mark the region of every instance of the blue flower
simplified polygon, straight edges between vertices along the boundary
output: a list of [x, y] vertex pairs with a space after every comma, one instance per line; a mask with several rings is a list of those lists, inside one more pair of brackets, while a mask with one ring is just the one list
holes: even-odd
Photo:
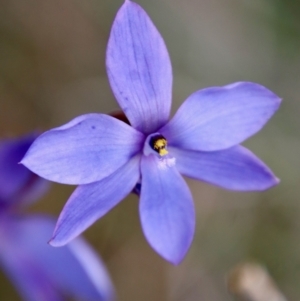
[[169, 56], [163, 39], [145, 12], [139, 5], [127, 0], [119, 10], [113, 24], [108, 44], [106, 64], [109, 81], [114, 94], [121, 108], [128, 118], [131, 126], [110, 116], [101, 114], [91, 114], [80, 116], [60, 127], [50, 130], [39, 137], [29, 150], [22, 163], [40, 176], [55, 182], [80, 185], [71, 196], [61, 213], [55, 229], [51, 244], [57, 247], [66, 244], [105, 214], [133, 190], [137, 183], [141, 185], [139, 209], [142, 227], [147, 240], [154, 249], [168, 261], [177, 264], [183, 259], [192, 242], [195, 226], [195, 214], [191, 193], [181, 174], [193, 178], [211, 183], [227, 189], [247, 191], [266, 189], [278, 183], [271, 170], [248, 150], [238, 144], [259, 131], [279, 107], [280, 99], [273, 93], [261, 85], [248, 82], [240, 82], [221, 87], [213, 87], [200, 90], [189, 96], [179, 109], [173, 118], [169, 120], [172, 89], [172, 71]]
[[34, 201], [44, 193], [49, 183], [40, 178], [18, 163], [22, 158], [37, 135], [32, 134], [25, 137], [0, 141], [0, 264], [17, 289], [23, 300], [32, 301], [61, 301], [66, 294], [84, 300], [104, 301], [112, 300], [114, 294], [112, 284], [103, 264], [87, 243], [79, 237], [67, 246], [62, 248], [53, 248], [47, 244], [47, 239], [52, 233], [55, 223], [55, 219], [49, 216], [33, 214], [24, 215], [19, 212], [22, 206], [26, 205], [29, 201]]

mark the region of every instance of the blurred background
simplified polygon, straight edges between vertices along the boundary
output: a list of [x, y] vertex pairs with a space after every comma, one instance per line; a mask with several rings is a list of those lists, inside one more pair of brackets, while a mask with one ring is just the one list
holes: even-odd
[[[262, 193], [241, 193], [226, 191], [204, 183], [188, 180], [193, 194], [197, 212], [197, 227], [194, 241], [188, 255], [180, 265], [175, 267], [161, 259], [147, 244], [141, 230], [138, 214], [138, 198], [133, 194], [86, 231], [84, 235], [99, 252], [106, 263], [116, 287], [119, 301], [180, 301], [225, 301], [237, 299], [228, 290], [228, 276], [239, 263], [256, 262], [266, 269], [278, 287], [288, 300], [300, 300], [300, 158], [300, 2], [288, 0], [136, 0], [149, 14], [164, 38], [170, 54], [174, 72], [173, 113], [190, 93], [205, 87], [223, 85], [237, 81], [252, 81], [264, 85], [284, 99], [281, 108], [262, 131], [244, 144], [267, 163], [281, 180], [280, 185]], [[15, 137], [36, 129], [43, 131], [60, 125], [79, 115], [92, 112], [108, 113], [118, 108], [110, 89], [105, 69], [105, 51], [111, 25], [122, 0], [51, 0], [0, 0], [0, 137]], [[30, 207], [30, 211], [58, 214], [75, 187], [53, 184], [51, 191], [38, 203]], [[0, 279], [0, 300], [19, 300], [18, 294], [2, 273]]]

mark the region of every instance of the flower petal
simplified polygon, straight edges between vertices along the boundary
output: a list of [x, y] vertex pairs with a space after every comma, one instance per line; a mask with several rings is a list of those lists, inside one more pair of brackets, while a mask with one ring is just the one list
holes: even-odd
[[279, 183], [279, 181], [268, 167], [249, 150], [241, 146], [236, 146], [225, 150], [212, 152], [205, 152], [185, 150], [171, 147], [169, 148], [170, 152], [176, 159], [176, 166], [180, 172], [186, 176], [211, 183], [227, 189], [243, 191], [258, 191], [267, 189]]
[[201, 90], [194, 93], [183, 103], [173, 118], [164, 128], [158, 131], [167, 138], [168, 144], [177, 147], [194, 150], [211, 151], [225, 149], [238, 144], [257, 132], [261, 129], [278, 108], [281, 100], [274, 93], [262, 86], [254, 83], [246, 82], [240, 82], [222, 87], [214, 87]]
[[110, 38], [108, 43], [106, 65], [107, 63], [107, 71], [111, 86], [115, 96], [120, 106], [128, 118], [133, 127], [147, 134], [154, 132], [159, 128], [165, 124], [169, 116], [171, 104], [172, 82], [172, 71], [169, 56], [164, 41], [145, 11], [136, 3], [130, 1], [126, 1], [118, 12], [112, 27]]
[[11, 139], [1, 140], [0, 147], [0, 199], [8, 199], [13, 198], [18, 191], [28, 182], [30, 177], [32, 173], [26, 168], [22, 166], [18, 165], [18, 163], [22, 158], [35, 138], [37, 138], [32, 135], [17, 139]]
[[[16, 236], [12, 239], [8, 238], [10, 247], [14, 255], [16, 264], [11, 267], [23, 276], [28, 276], [30, 281], [25, 277], [21, 281], [24, 286], [28, 285], [27, 291], [32, 291], [28, 300], [32, 301], [49, 300], [61, 300], [63, 294], [86, 300], [112, 300], [114, 293], [113, 287], [107, 272], [101, 260], [83, 239], [76, 239], [66, 247], [58, 248], [53, 248], [46, 243], [47, 239], [51, 234], [55, 225], [55, 220], [49, 217], [33, 215], [27, 217], [11, 219], [10, 226], [14, 229]], [[9, 257], [14, 256], [6, 250], [5, 253]], [[20, 250], [20, 254], [15, 254], [15, 250]]]
[[38, 177], [22, 165], [18, 164], [23, 157], [30, 146], [37, 136], [35, 132], [20, 138], [6, 139], [0, 140], [0, 202], [1, 210], [7, 207], [22, 203], [22, 204], [36, 200], [45, 192], [48, 182]]
[[143, 139], [143, 135], [125, 123], [107, 115], [99, 114], [88, 114], [76, 118], [69, 123], [61, 127], [50, 130], [39, 137], [32, 145], [21, 163], [42, 177], [56, 182], [68, 184], [85, 184], [101, 180], [112, 173], [124, 164], [135, 154], [142, 148]]
[[22, 300], [31, 301], [63, 301], [63, 297], [53, 288], [51, 283], [48, 280], [43, 274], [39, 267], [35, 264], [33, 258], [27, 258], [25, 254], [20, 254], [20, 249], [18, 252], [16, 249], [21, 246], [14, 246], [14, 248], [6, 248], [5, 251], [6, 253], [0, 251], [0, 256], [1, 264], [5, 271], [7, 275], [16, 288], [16, 289], [21, 296]]
[[175, 167], [163, 166], [156, 156], [151, 155], [147, 157], [143, 156], [141, 165], [142, 179], [140, 203], [140, 214], [143, 231], [150, 245], [163, 257], [174, 264], [178, 264], [182, 260], [189, 248], [193, 238], [195, 227], [195, 215], [192, 197], [189, 189]]
[[105, 178], [101, 181], [85, 185], [82, 185], [77, 188], [71, 196], [60, 215], [52, 238], [50, 244], [54, 246], [61, 246], [67, 243], [86, 229], [98, 219], [104, 215], [116, 205], [128, 194], [132, 191], [140, 176], [139, 165], [140, 157], [136, 156], [110, 176]]

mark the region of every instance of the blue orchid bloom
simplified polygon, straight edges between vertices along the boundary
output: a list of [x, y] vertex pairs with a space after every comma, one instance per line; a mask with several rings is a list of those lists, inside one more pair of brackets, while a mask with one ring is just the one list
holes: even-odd
[[75, 240], [67, 246], [60, 248], [54, 248], [47, 243], [47, 239], [51, 234], [55, 225], [55, 218], [40, 214], [22, 214], [20, 209], [29, 203], [38, 199], [47, 190], [49, 182], [39, 177], [18, 163], [22, 158], [37, 135], [33, 134], [17, 139], [9, 139], [0, 141], [0, 264], [24, 301], [59, 301], [66, 300], [63, 296], [71, 296], [80, 300], [95, 301], [108, 301], [113, 300], [114, 290], [107, 272], [103, 264], [92, 248], [80, 237]]
[[277, 179], [269, 168], [248, 150], [239, 144], [260, 130], [279, 107], [281, 99], [262, 85], [249, 82], [240, 82], [221, 87], [212, 87], [200, 90], [189, 96], [178, 110], [174, 117], [169, 120], [172, 94], [172, 70], [169, 56], [164, 41], [144, 10], [136, 3], [126, 0], [118, 12], [112, 27], [107, 49], [106, 67], [111, 87], [118, 103], [130, 122], [130, 125], [105, 114], [90, 114], [79, 116], [63, 126], [45, 132], [32, 145], [22, 162], [26, 166], [40, 176], [59, 183], [80, 185], [73, 193], [60, 214], [51, 242], [52, 246], [61, 246], [69, 242], [115, 206], [135, 188], [137, 184], [141, 186], [139, 209], [142, 228], [146, 238], [152, 247], [163, 257], [172, 263], [177, 264], [183, 259], [191, 244], [195, 228], [195, 215], [192, 195], [182, 175], [217, 185], [226, 189], [245, 191], [264, 190], [278, 183]]

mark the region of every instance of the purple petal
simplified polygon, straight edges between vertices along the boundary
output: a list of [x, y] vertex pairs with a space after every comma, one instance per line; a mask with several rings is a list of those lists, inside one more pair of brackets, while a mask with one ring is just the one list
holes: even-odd
[[[0, 259], [1, 265], [21, 296], [22, 300], [31, 301], [62, 301], [63, 299], [52, 283], [44, 272], [42, 267], [37, 264], [34, 256], [24, 248], [22, 241], [23, 237], [22, 228], [12, 222], [6, 224], [6, 230], [9, 231], [9, 235], [4, 236], [1, 232], [1, 238]], [[34, 236], [36, 231], [39, 231], [39, 227], [30, 234]], [[1, 229], [4, 229], [2, 222]]]
[[23, 188], [30, 179], [32, 173], [26, 168], [18, 164], [36, 137], [36, 135], [32, 135], [17, 139], [8, 139], [0, 141], [0, 199], [9, 199], [14, 198], [15, 194]]
[[61, 300], [61, 296], [65, 294], [86, 300], [112, 300], [114, 292], [109, 276], [102, 262], [84, 240], [78, 239], [66, 246], [61, 248], [53, 248], [46, 243], [47, 239], [51, 234], [55, 224], [55, 220], [51, 218], [42, 216], [32, 216], [22, 218], [18, 217], [10, 221], [10, 228], [14, 229], [14, 239], [6, 238], [5, 243], [11, 247], [2, 252], [0, 258], [14, 257], [14, 262], [10, 259], [8, 268], [8, 272], [19, 272], [13, 277], [18, 279], [22, 274], [19, 288], [29, 291], [29, 296], [28, 300], [35, 301], [47, 300], [51, 301]]
[[125, 123], [107, 115], [99, 114], [88, 114], [76, 118], [69, 123], [61, 127], [50, 130], [39, 137], [33, 144], [22, 161], [24, 165], [42, 177], [56, 182], [68, 184], [85, 184], [98, 181], [108, 176], [124, 164], [135, 154], [142, 148], [143, 139], [143, 135]]
[[118, 12], [112, 27], [110, 38], [108, 43], [106, 65], [107, 63], [107, 71], [111, 86], [115, 96], [120, 106], [128, 118], [132, 126], [137, 129], [146, 134], [152, 133], [165, 124], [168, 119], [171, 105], [172, 75], [171, 63], [169, 57], [164, 41], [146, 13], [138, 4], [130, 1], [126, 1]]
[[211, 152], [202, 152], [179, 149], [171, 147], [169, 148], [170, 152], [176, 159], [176, 166], [179, 171], [186, 176], [211, 183], [227, 189], [245, 191], [258, 191], [267, 189], [279, 183], [279, 181], [268, 167], [252, 153], [247, 149], [241, 146], [236, 146], [226, 150]]
[[34, 201], [40, 197], [46, 190], [48, 182], [38, 177], [33, 173], [19, 163], [34, 140], [37, 136], [36, 132], [19, 138], [1, 140], [0, 145], [0, 206], [5, 207], [30, 201]]
[[98, 182], [79, 186], [71, 196], [60, 215], [52, 238], [50, 242], [52, 246], [61, 246], [67, 243], [81, 233], [97, 220], [103, 216], [123, 199], [127, 195], [131, 192], [140, 177], [139, 165], [140, 157], [136, 156], [110, 176]]
[[221, 87], [214, 87], [201, 90], [194, 93], [184, 102], [170, 122], [162, 129], [158, 131], [168, 139], [168, 144], [177, 147], [194, 150], [211, 151], [225, 149], [238, 144], [257, 132], [261, 129], [278, 108], [280, 104], [280, 99], [274, 93], [262, 86], [257, 84], [246, 82], [241, 82]]
[[50, 182], [46, 181], [45, 179], [41, 178], [35, 174], [32, 173], [32, 177], [31, 180], [26, 187], [24, 187], [23, 191], [22, 189], [16, 198], [15, 200], [15, 204], [21, 207], [27, 206], [39, 200], [48, 191], [50, 186]]
[[178, 264], [183, 259], [189, 248], [193, 238], [195, 226], [195, 215], [192, 197], [188, 187], [183, 179], [180, 175], [175, 167], [163, 166], [156, 156], [152, 155], [147, 157], [143, 156], [141, 165], [142, 179], [140, 203], [140, 212], [142, 227], [145, 235], [150, 245], [163, 257], [174, 264]]
[[44, 275], [40, 269], [35, 263], [33, 258], [29, 258], [24, 254], [20, 254], [20, 250], [16, 252], [16, 248], [21, 246], [14, 246], [14, 248], [6, 248], [4, 253], [0, 251], [1, 264], [5, 271], [7, 275], [16, 288], [16, 289], [21, 296], [22, 300], [31, 301], [64, 301], [63, 297], [54, 289], [52, 285]]

